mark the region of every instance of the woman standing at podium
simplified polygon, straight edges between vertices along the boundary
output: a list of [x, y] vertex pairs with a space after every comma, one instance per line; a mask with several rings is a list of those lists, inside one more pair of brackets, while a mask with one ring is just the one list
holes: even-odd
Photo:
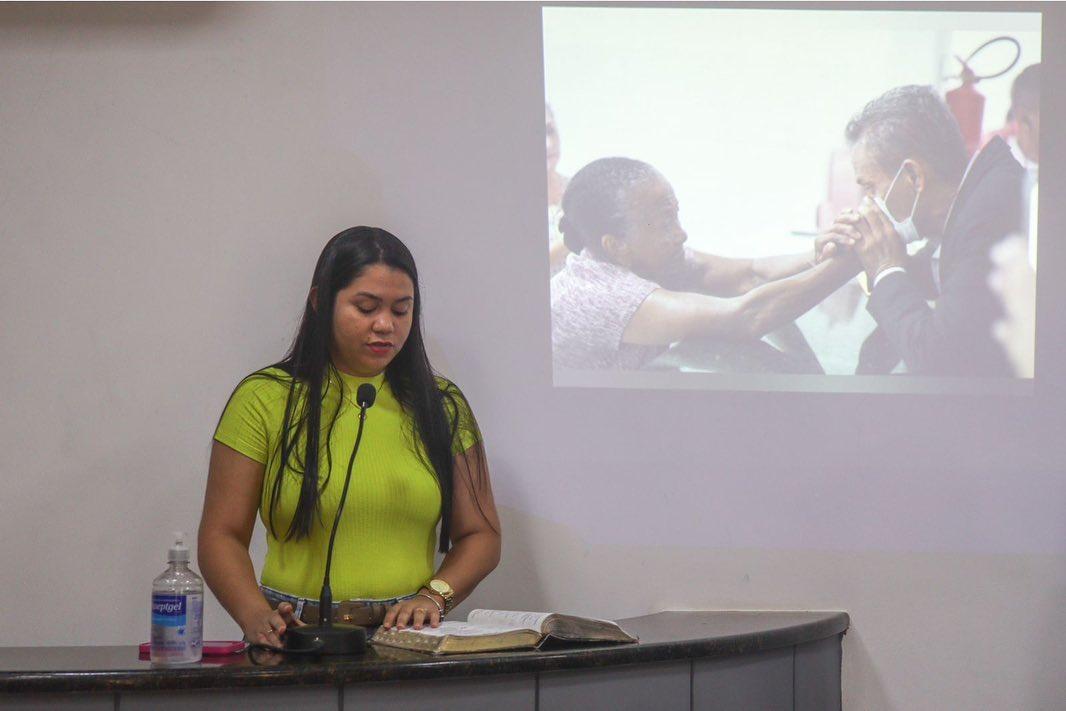
[[[368, 382], [378, 393], [369, 409], [337, 532], [331, 576], [334, 621], [365, 625], [434, 626], [499, 563], [500, 531], [480, 434], [465, 397], [451, 381], [434, 375], [426, 354], [420, 325], [421, 299], [413, 256], [400, 239], [378, 228], [354, 227], [333, 236], [318, 258], [299, 329], [286, 358], [243, 379], [233, 392], [216, 428], [198, 543], [200, 567], [210, 588], [250, 641], [278, 645], [286, 627], [316, 621], [329, 537], [358, 431], [357, 389]], [[266, 527], [267, 551], [259, 585], [248, 550], [257, 513]], [[434, 570], [435, 549], [446, 554], [438, 570]]]

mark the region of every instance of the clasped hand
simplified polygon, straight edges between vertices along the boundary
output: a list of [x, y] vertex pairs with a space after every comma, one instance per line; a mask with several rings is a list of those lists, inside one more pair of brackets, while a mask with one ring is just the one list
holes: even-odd
[[880, 272], [891, 267], [904, 267], [907, 259], [905, 246], [892, 224], [877, 205], [868, 197], [863, 199], [858, 208], [846, 210], [837, 217], [834, 222], [815, 242], [816, 261], [820, 262], [837, 255], [844, 249], [850, 249], [859, 259], [871, 283]]

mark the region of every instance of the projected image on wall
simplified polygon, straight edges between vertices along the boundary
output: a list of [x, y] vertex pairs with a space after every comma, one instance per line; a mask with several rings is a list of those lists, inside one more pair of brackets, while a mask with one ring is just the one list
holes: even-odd
[[1027, 392], [1034, 370], [1041, 29], [1039, 13], [987, 13], [551, 7], [543, 10], [548, 237], [554, 377], [556, 385], [931, 392], [959, 390]]

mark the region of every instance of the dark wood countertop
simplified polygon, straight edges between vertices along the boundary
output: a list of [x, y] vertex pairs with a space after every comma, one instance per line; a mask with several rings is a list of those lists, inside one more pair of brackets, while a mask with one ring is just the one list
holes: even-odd
[[689, 611], [657, 613], [618, 621], [624, 629], [640, 638], [639, 644], [582, 646], [551, 650], [448, 656], [434, 656], [385, 647], [371, 647], [364, 656], [285, 660], [269, 653], [239, 654], [229, 658], [207, 658], [200, 664], [158, 667], [139, 657], [137, 646], [23, 647], [0, 647], [0, 692], [103, 692], [303, 685], [337, 685], [346, 683], [539, 672], [685, 659], [724, 657], [760, 652], [824, 639], [847, 631], [850, 617], [844, 612], [780, 612]]

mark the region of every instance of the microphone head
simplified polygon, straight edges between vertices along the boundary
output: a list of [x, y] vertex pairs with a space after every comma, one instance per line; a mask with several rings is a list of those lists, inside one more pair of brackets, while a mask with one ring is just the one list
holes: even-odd
[[364, 383], [359, 386], [357, 390], [356, 399], [357, 404], [361, 408], [367, 409], [374, 404], [376, 397], [376, 389], [371, 383]]

